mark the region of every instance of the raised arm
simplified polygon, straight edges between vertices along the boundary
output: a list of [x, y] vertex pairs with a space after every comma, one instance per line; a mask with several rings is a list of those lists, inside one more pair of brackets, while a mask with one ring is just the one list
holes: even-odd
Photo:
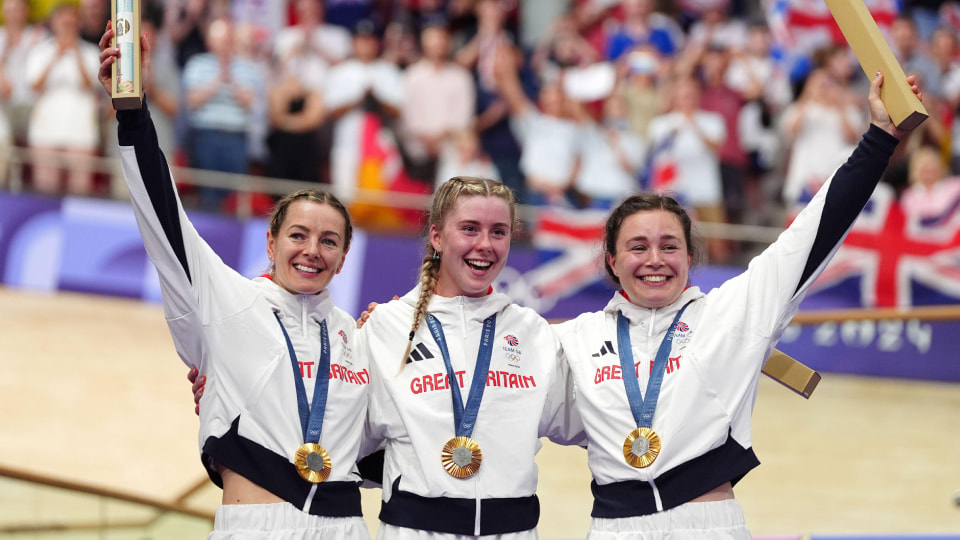
[[[887, 166], [890, 154], [898, 141], [909, 133], [896, 128], [880, 97], [880, 89], [883, 83], [883, 74], [878, 72], [871, 84], [868, 98], [871, 114], [871, 126], [852, 155], [835, 173], [827, 188], [821, 222], [802, 275], [797, 287], [797, 291], [807, 285], [810, 279], [824, 264], [845, 235], [869, 199]], [[922, 98], [914, 76], [909, 76], [907, 80], [914, 92]], [[887, 138], [884, 133], [896, 139]]]

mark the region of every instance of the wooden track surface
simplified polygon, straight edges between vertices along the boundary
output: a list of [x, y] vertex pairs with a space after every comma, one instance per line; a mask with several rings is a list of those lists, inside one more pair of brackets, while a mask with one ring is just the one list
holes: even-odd
[[[71, 294], [48, 295], [0, 288], [0, 466], [48, 476], [57, 472], [66, 480], [173, 502], [205, 477], [197, 456], [196, 424], [184, 365], [177, 359], [159, 307], [130, 300]], [[754, 416], [754, 446], [763, 464], [735, 488], [754, 535], [960, 532], [960, 507], [952, 502], [960, 486], [960, 385], [832, 375], [828, 373], [809, 402], [764, 378]], [[538, 457], [542, 508], [540, 535], [543, 539], [584, 537], [591, 502], [584, 450], [558, 447], [547, 443]], [[189, 500], [192, 507], [215, 509], [220, 494], [210, 484]], [[364, 491], [365, 512], [375, 528], [379, 491]]]

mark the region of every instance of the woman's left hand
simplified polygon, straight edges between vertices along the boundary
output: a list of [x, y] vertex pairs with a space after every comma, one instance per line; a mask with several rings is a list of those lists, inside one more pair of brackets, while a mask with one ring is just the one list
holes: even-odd
[[[909, 132], [897, 128], [890, 116], [880, 96], [880, 90], [883, 84], [884, 74], [878, 71], [875, 77], [871, 84], [868, 98], [871, 114], [871, 119], [873, 124], [899, 139], [905, 137]], [[922, 93], [916, 83], [916, 78], [913, 74], [906, 78], [908, 84], [913, 92], [918, 98], [922, 100]]]
[[[112, 66], [117, 60], [120, 54], [119, 48], [111, 46], [115, 33], [112, 21], [108, 21], [104, 32], [99, 41], [100, 55], [100, 68], [98, 72], [98, 78], [108, 96], [112, 96], [113, 79], [112, 74]], [[141, 48], [141, 58], [140, 75], [141, 87], [145, 88], [149, 79], [151, 62], [150, 45], [146, 35], [140, 35]]]

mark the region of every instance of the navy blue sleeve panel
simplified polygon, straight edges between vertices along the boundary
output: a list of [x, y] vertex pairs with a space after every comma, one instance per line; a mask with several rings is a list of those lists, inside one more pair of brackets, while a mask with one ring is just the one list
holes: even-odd
[[183, 269], [187, 279], [192, 281], [186, 255], [179, 216], [179, 208], [177, 196], [166, 159], [159, 146], [158, 138], [145, 100], [142, 108], [117, 111], [119, 146], [134, 146], [140, 174], [157, 217], [165, 233], [167, 239]]
[[897, 145], [899, 140], [871, 123], [869, 128], [849, 158], [835, 173], [829, 185], [817, 234], [801, 278], [795, 292], [799, 291], [847, 232], [866, 204], [887, 167], [889, 159]]

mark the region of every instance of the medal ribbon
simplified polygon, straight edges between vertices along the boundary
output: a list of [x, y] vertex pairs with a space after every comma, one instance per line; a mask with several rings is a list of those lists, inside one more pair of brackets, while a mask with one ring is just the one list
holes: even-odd
[[294, 374], [300, 420], [304, 443], [319, 443], [328, 392], [330, 361], [330, 347], [326, 321], [321, 321], [321, 356], [316, 372], [317, 373], [312, 403], [307, 402], [306, 392], [296, 354], [288, 334], [280, 319], [278, 314], [273, 312], [284, 335]]
[[622, 312], [618, 312], [617, 327], [617, 334], [622, 378], [632, 413], [638, 427], [651, 428], [668, 357], [671, 350], [674, 331], [684, 311], [690, 302], [688, 302], [678, 311], [660, 345], [653, 365], [645, 394], [646, 400], [641, 394], [636, 369], [633, 358], [632, 349], [629, 333], [629, 322]]
[[464, 407], [459, 383], [452, 366], [441, 324], [433, 315], [427, 314], [427, 323], [435, 341], [440, 348], [450, 382], [452, 398], [456, 436], [470, 438], [475, 424], [486, 383], [492, 352], [493, 335], [495, 330], [496, 314], [492, 315], [484, 320], [479, 350], [472, 383], [466, 407]]

